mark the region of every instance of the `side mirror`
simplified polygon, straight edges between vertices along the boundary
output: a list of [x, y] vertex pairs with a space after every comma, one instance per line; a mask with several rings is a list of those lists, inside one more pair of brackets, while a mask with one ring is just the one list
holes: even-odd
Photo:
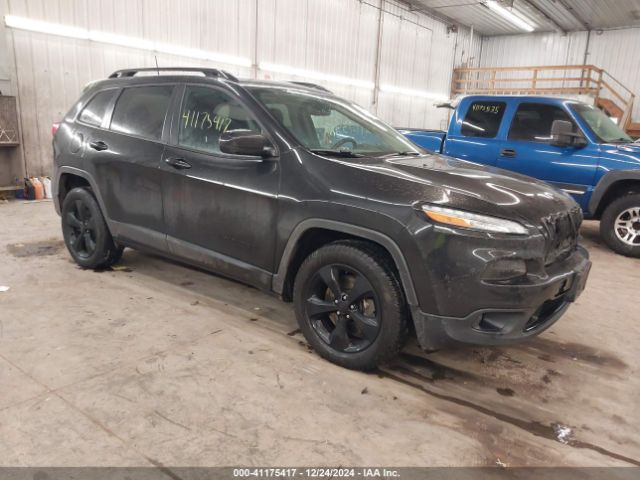
[[550, 144], [559, 147], [563, 147], [574, 146], [580, 148], [584, 147], [587, 143], [582, 134], [574, 132], [572, 122], [564, 120], [554, 120], [551, 129], [551, 139]]
[[275, 149], [266, 137], [259, 132], [245, 129], [238, 129], [225, 132], [220, 136], [219, 142], [220, 152], [235, 155], [252, 156], [267, 158], [275, 156]]

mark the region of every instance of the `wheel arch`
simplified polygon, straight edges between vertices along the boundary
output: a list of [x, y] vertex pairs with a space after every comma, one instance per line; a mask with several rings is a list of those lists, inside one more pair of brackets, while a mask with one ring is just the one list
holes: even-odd
[[109, 219], [106, 213], [105, 206], [96, 183], [92, 176], [86, 171], [74, 167], [64, 166], [57, 169], [55, 178], [53, 184], [53, 195], [56, 211], [60, 214], [63, 201], [68, 192], [74, 188], [78, 187], [87, 186], [91, 188], [93, 194], [96, 198], [107, 223], [109, 223]]
[[397, 270], [403, 291], [410, 306], [418, 305], [417, 297], [407, 263], [402, 252], [396, 242], [385, 234], [366, 228], [331, 220], [321, 219], [308, 219], [297, 225], [292, 232], [285, 247], [272, 282], [272, 290], [283, 297], [287, 301], [291, 300], [293, 283], [296, 274], [302, 262], [308, 255], [322, 246], [337, 240], [345, 239], [362, 240], [376, 244], [388, 254]]
[[640, 193], [640, 170], [621, 170], [609, 172], [605, 175], [596, 186], [589, 202], [589, 211], [592, 217], [596, 219], [600, 218], [605, 208], [613, 201], [623, 195], [630, 193]]

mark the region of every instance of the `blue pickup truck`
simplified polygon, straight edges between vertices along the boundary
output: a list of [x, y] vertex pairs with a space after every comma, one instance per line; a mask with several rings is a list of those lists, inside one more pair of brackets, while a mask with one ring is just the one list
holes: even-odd
[[474, 162], [506, 169], [546, 181], [571, 195], [582, 208], [586, 218], [599, 219], [602, 238], [614, 251], [627, 256], [640, 257], [640, 144], [636, 143], [608, 117], [597, 108], [575, 100], [534, 96], [468, 96], [461, 98], [453, 113], [448, 131], [410, 129], [398, 128], [401, 132], [415, 143], [427, 150]]

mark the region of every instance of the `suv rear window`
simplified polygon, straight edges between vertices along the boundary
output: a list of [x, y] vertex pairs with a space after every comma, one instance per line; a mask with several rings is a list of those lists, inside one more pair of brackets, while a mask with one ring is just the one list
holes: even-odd
[[505, 111], [506, 103], [502, 102], [480, 101], [476, 101], [470, 105], [462, 124], [461, 133], [464, 136], [475, 137], [494, 138], [497, 134], [502, 119]]
[[108, 105], [116, 91], [117, 90], [111, 89], [112, 90], [107, 90], [97, 93], [88, 103], [82, 111], [79, 117], [79, 121], [94, 126], [100, 126], [102, 123]]
[[161, 137], [166, 114], [174, 87], [170, 85], [156, 86], [132, 87], [124, 89], [117, 101], [111, 122], [111, 129], [117, 131], [153, 140], [159, 140]]

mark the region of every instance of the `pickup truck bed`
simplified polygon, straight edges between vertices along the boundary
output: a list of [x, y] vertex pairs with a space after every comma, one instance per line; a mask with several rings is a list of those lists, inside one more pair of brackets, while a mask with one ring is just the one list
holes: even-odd
[[442, 130], [413, 129], [411, 128], [397, 128], [401, 133], [423, 148], [432, 152], [441, 153], [443, 148], [444, 143], [446, 136], [446, 132]]

